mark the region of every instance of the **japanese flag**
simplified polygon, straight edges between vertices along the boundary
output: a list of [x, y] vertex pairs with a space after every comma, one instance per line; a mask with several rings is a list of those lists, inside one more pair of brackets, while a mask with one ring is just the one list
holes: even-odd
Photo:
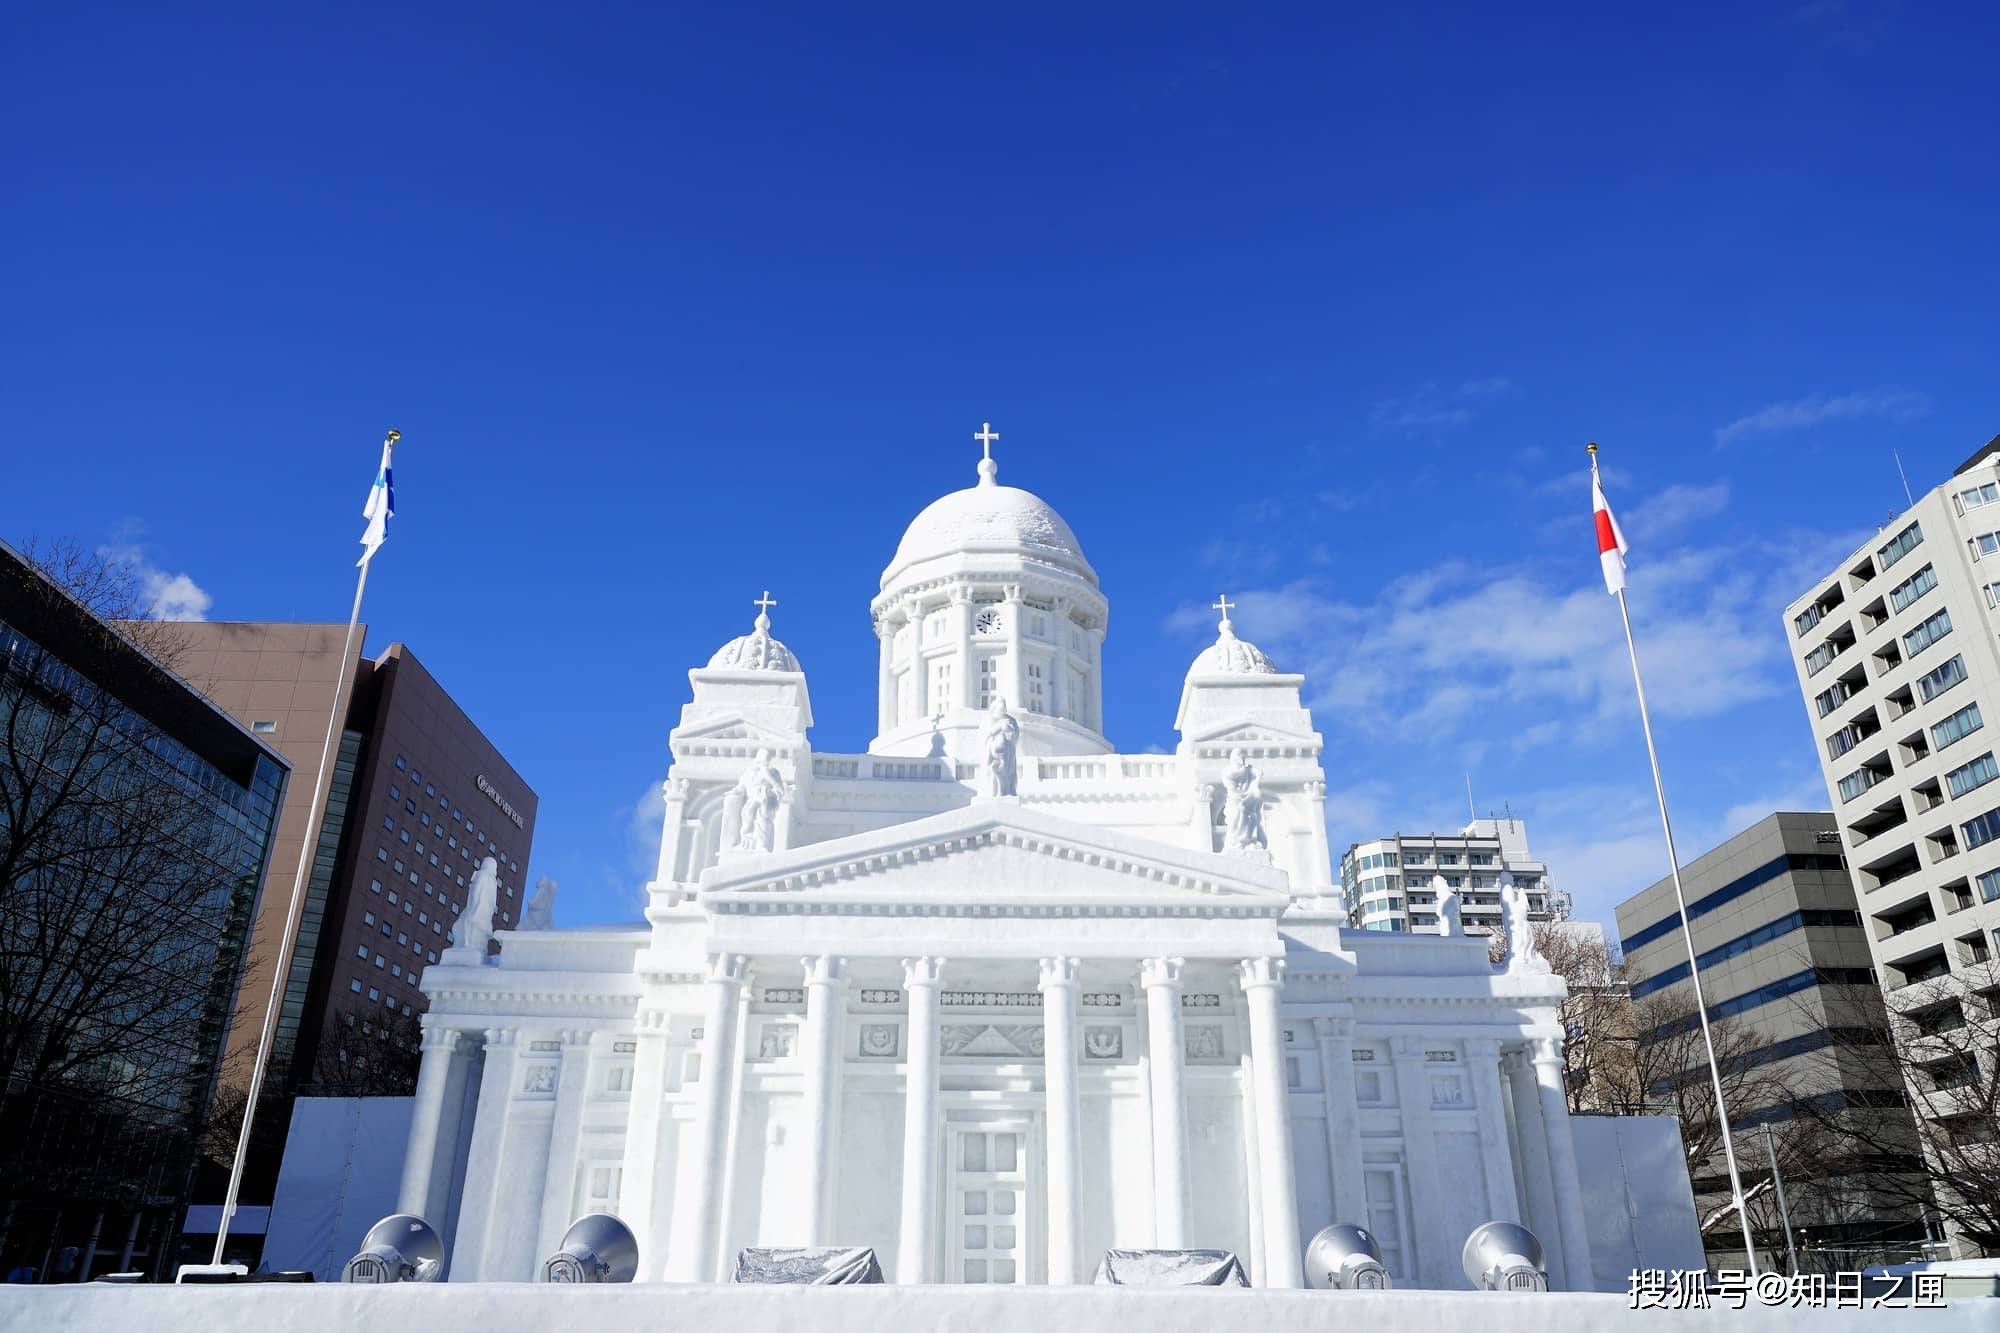
[[1629, 547], [1605, 497], [1596, 469], [1593, 463], [1592, 482], [1594, 522], [1604, 578], [1609, 593], [1616, 594], [1624, 589], [1626, 582], [1625, 557]]

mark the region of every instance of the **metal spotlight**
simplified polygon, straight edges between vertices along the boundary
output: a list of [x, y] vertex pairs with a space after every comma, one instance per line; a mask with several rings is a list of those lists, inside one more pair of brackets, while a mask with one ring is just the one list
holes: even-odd
[[1543, 1292], [1548, 1290], [1545, 1254], [1539, 1241], [1527, 1228], [1513, 1222], [1493, 1221], [1479, 1226], [1468, 1237], [1462, 1253], [1462, 1269], [1475, 1287], [1490, 1291]]
[[1310, 1287], [1322, 1290], [1386, 1290], [1392, 1287], [1391, 1277], [1382, 1262], [1380, 1245], [1367, 1229], [1349, 1224], [1333, 1224], [1322, 1229], [1310, 1241], [1305, 1253], [1306, 1276]]
[[638, 1254], [636, 1238], [630, 1228], [618, 1218], [608, 1213], [590, 1213], [576, 1220], [567, 1231], [558, 1252], [545, 1261], [542, 1270], [543, 1281], [553, 1283], [630, 1283], [636, 1275]]
[[397, 1214], [383, 1219], [370, 1228], [363, 1240], [361, 1250], [344, 1265], [341, 1281], [349, 1283], [382, 1284], [400, 1282], [434, 1282], [442, 1280], [444, 1249], [438, 1233], [424, 1220], [413, 1215]]

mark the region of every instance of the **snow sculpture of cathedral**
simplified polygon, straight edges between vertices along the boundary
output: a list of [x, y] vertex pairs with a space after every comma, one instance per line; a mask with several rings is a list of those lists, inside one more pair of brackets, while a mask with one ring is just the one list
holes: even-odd
[[1368, 1226], [1400, 1286], [1461, 1287], [1460, 1246], [1491, 1218], [1524, 1221], [1548, 1247], [1553, 1287], [1589, 1288], [1590, 1262], [1560, 1059], [1559, 978], [1489, 965], [1486, 940], [1347, 930], [1326, 842], [1322, 745], [1292, 676], [1222, 623], [1186, 674], [1173, 755], [1118, 754], [1101, 732], [1108, 602], [1075, 534], [1037, 495], [1001, 484], [988, 456], [974, 485], [932, 502], [904, 532], [869, 608], [879, 643], [878, 734], [863, 754], [815, 751], [805, 669], [772, 633], [767, 594], [752, 629], [690, 674], [692, 695], [671, 735], [662, 847], [643, 926], [499, 932], [500, 953], [452, 948], [423, 977], [430, 1003], [400, 1204], [445, 1232], [452, 1280], [529, 1280], [577, 1215], [613, 1211], [638, 1234], [642, 1280], [718, 1280], [744, 1245], [872, 1245], [894, 1283], [1085, 1282], [1106, 1248], [1213, 1247], [1236, 1251], [1258, 1285], [1299, 1286], [1304, 1241], [1331, 1221]]

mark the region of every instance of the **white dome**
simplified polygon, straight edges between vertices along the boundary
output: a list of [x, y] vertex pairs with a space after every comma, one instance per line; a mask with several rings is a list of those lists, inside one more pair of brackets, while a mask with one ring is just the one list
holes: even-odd
[[1027, 490], [996, 484], [997, 466], [989, 459], [980, 461], [980, 483], [939, 498], [919, 513], [904, 534], [882, 578], [885, 588], [893, 577], [915, 563], [964, 552], [1020, 553], [1081, 575], [1094, 585], [1097, 579], [1069, 525], [1046, 502]]
[[795, 672], [802, 670], [792, 652], [782, 643], [769, 634], [770, 622], [768, 615], [760, 613], [756, 619], [752, 633], [732, 639], [714, 654], [707, 665], [711, 669], [760, 670]]
[[1276, 668], [1268, 656], [1255, 646], [1236, 637], [1230, 620], [1224, 618], [1220, 624], [1217, 642], [1200, 652], [1188, 672], [1188, 677], [1219, 674], [1276, 674]]

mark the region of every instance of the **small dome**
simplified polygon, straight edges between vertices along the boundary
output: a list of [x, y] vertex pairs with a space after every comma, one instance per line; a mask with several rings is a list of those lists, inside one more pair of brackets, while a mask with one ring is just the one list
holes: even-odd
[[979, 462], [980, 480], [975, 486], [950, 493], [929, 504], [910, 524], [882, 578], [883, 587], [912, 564], [962, 552], [990, 552], [1024, 554], [1082, 575], [1094, 585], [1097, 579], [1070, 527], [1054, 509], [1032, 492], [996, 483], [997, 465], [991, 458]]
[[770, 618], [760, 611], [751, 633], [731, 640], [716, 652], [707, 665], [711, 669], [761, 670], [795, 672], [802, 670], [792, 652], [782, 643], [770, 635]]
[[1235, 635], [1231, 621], [1225, 617], [1220, 621], [1218, 640], [1198, 655], [1188, 672], [1190, 678], [1201, 675], [1254, 673], [1259, 674], [1275, 674], [1277, 669], [1266, 654], [1252, 644], [1240, 639]]

